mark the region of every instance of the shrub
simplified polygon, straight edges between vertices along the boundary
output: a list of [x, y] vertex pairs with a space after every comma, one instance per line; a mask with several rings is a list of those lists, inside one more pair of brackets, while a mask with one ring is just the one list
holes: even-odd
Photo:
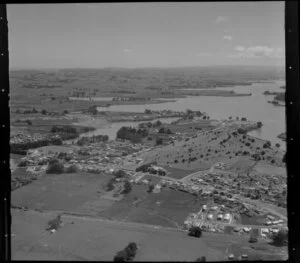
[[124, 184], [124, 188], [122, 192], [124, 194], [128, 194], [130, 191], [131, 193], [132, 187], [129, 181], [125, 181]]
[[121, 251], [117, 252], [117, 253], [114, 258], [114, 261], [124, 262], [127, 261], [132, 261], [136, 254], [137, 248], [137, 247], [136, 243], [132, 242], [131, 242]]
[[122, 250], [118, 252], [117, 253], [114, 258], [113, 261], [116, 262], [123, 262], [127, 261], [127, 253], [123, 250]]
[[283, 246], [287, 245], [288, 241], [288, 230], [286, 229], [280, 229], [278, 233], [277, 233], [272, 236], [273, 244], [279, 246]]
[[56, 162], [52, 164], [49, 164], [47, 169], [46, 172], [48, 174], [60, 174], [64, 172], [64, 167], [62, 163]]
[[106, 187], [107, 191], [112, 191], [114, 188], [114, 180], [112, 177], [108, 182]]
[[126, 174], [123, 170], [119, 170], [113, 175], [117, 178], [124, 178], [122, 177], [126, 176]]
[[26, 161], [21, 161], [18, 165], [18, 167], [26, 167], [27, 163]]
[[26, 121], [28, 125], [32, 125], [32, 121], [28, 120]]
[[163, 141], [162, 138], [158, 138], [156, 141], [156, 145], [162, 145]]
[[44, 115], [48, 114], [46, 113], [48, 112], [44, 109], [40, 112]]
[[260, 122], [257, 122], [257, 127], [260, 128], [262, 127], [262, 122], [258, 121]]
[[259, 229], [257, 228], [253, 228], [251, 231], [249, 241], [249, 243], [255, 243], [259, 240], [257, 238], [259, 235]]
[[137, 247], [136, 243], [132, 242], [130, 243], [129, 243], [125, 249], [126, 253], [127, 251], [127, 256], [128, 260], [132, 260], [135, 256], [136, 255]]
[[74, 164], [70, 166], [66, 169], [66, 171], [64, 172], [69, 173], [77, 173], [79, 170], [78, 166]]
[[206, 262], [206, 257], [204, 256], [198, 258], [197, 257], [196, 262]]
[[236, 131], [240, 134], [245, 134], [246, 132], [244, 129], [240, 128]]
[[147, 192], [150, 193], [152, 193], [154, 188], [154, 185], [152, 184], [151, 183], [148, 187], [148, 188]]
[[201, 237], [202, 233], [202, 231], [200, 227], [196, 227], [194, 226], [190, 228], [189, 231], [188, 235], [190, 236], [199, 237], [197, 238]]

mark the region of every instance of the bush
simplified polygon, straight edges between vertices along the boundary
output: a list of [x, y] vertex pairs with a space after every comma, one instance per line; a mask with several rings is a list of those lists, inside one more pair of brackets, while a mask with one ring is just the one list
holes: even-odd
[[56, 162], [57, 163], [49, 164], [47, 169], [46, 172], [48, 174], [60, 174], [64, 172], [64, 167], [62, 163]]
[[204, 256], [198, 258], [197, 257], [196, 262], [206, 262], [206, 257]]
[[240, 134], [245, 134], [246, 132], [244, 129], [240, 128], [236, 131]]
[[288, 241], [288, 230], [286, 229], [280, 229], [278, 233], [277, 233], [272, 236], [273, 244], [277, 246], [283, 246], [287, 245]]
[[124, 178], [122, 177], [126, 176], [126, 174], [123, 170], [119, 170], [113, 175], [117, 178]]
[[259, 234], [259, 229], [255, 228], [253, 229], [252, 229], [250, 234], [249, 243], [254, 243], [258, 242], [257, 236], [258, 238]]
[[44, 109], [40, 112], [44, 115], [48, 114], [46, 113], [48, 112]]
[[117, 252], [117, 253], [114, 258], [114, 261], [124, 262], [127, 261], [132, 261], [136, 254], [137, 248], [137, 247], [136, 243], [132, 242], [131, 242], [121, 251]]
[[151, 183], [148, 187], [148, 188], [147, 192], [150, 193], [152, 193], [154, 188], [154, 185], [152, 184]]
[[132, 242], [130, 243], [129, 243], [125, 249], [125, 250], [127, 254], [127, 258], [128, 260], [132, 260], [135, 256], [136, 255], [137, 247], [136, 243]]
[[32, 125], [32, 121], [28, 120], [26, 121], [28, 125]]
[[18, 165], [18, 167], [26, 167], [27, 163], [26, 161], [21, 161]]
[[79, 170], [78, 166], [74, 164], [70, 166], [66, 169], [66, 171], [64, 172], [69, 173], [77, 173]]
[[202, 233], [202, 231], [200, 227], [194, 227], [196, 226], [192, 227], [189, 229], [189, 231], [188, 235], [190, 236], [199, 237], [197, 238], [201, 237]]
[[130, 191], [131, 193], [132, 187], [129, 181], [125, 181], [124, 184], [124, 188], [122, 192], [124, 194], [128, 194]]
[[156, 145], [162, 145], [163, 143], [163, 142], [162, 138], [158, 138], [156, 141]]
[[114, 188], [114, 180], [112, 177], [108, 182], [106, 187], [107, 191], [112, 191]]
[[127, 253], [123, 250], [118, 252], [117, 253], [114, 258], [113, 261], [116, 262], [123, 262], [127, 261]]

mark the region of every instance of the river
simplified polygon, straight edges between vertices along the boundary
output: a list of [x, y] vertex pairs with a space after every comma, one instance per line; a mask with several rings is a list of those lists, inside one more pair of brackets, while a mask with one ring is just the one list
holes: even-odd
[[[267, 102], [268, 100], [272, 100], [274, 96], [268, 96], [261, 94], [266, 90], [274, 92], [275, 91], [283, 92], [283, 90], [279, 87], [286, 84], [284, 80], [276, 80], [276, 81], [264, 83], [253, 83], [252, 85], [244, 86], [221, 87], [216, 89], [225, 90], [232, 90], [238, 93], [252, 93], [252, 96], [227, 97], [215, 96], [189, 96], [185, 98], [180, 98], [175, 101], [156, 104], [132, 105], [115, 105], [108, 107], [98, 107], [98, 111], [115, 111], [138, 112], [143, 112], [147, 109], [156, 110], [162, 110], [167, 109], [175, 111], [184, 111], [188, 108], [192, 110], [200, 110], [201, 112], [205, 112], [213, 119], [224, 119], [230, 116], [234, 117], [245, 117], [249, 120], [256, 121], [260, 121], [264, 124], [261, 129], [250, 132], [249, 134], [255, 137], [270, 140], [272, 144], [279, 143], [282, 150], [286, 148], [285, 142], [278, 138], [277, 137], [279, 134], [286, 131], [285, 122], [285, 107], [275, 106]], [[108, 128], [97, 132], [104, 135], [106, 131], [113, 134], [117, 127], [133, 125], [137, 125], [137, 123], [131, 122], [127, 122], [123, 123], [114, 123]]]

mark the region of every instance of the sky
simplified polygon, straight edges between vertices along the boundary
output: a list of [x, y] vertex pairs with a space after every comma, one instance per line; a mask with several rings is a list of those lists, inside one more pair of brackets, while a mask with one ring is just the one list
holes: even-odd
[[53, 4], [8, 4], [7, 10], [9, 35], [10, 69], [94, 68], [121, 67], [131, 68], [146, 67], [173, 67], [196, 66], [231, 65], [284, 65], [285, 59], [284, 2], [202, 2], [136, 3]]

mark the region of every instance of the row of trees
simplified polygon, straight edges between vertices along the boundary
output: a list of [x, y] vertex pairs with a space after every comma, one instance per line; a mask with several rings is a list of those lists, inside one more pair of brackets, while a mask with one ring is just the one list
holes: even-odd
[[[40, 112], [34, 108], [31, 109], [33, 110], [26, 110], [22, 111], [18, 109], [17, 111], [16, 109], [16, 113], [19, 114], [36, 114]], [[55, 112], [48, 112], [48, 111], [44, 109], [40, 111], [41, 114], [46, 115], [52, 114]], [[62, 114], [68, 114], [69, 112], [68, 110], [64, 110], [63, 112], [62, 110]]]
[[142, 139], [148, 136], [148, 132], [147, 129], [141, 129], [143, 128], [138, 129], [131, 127], [122, 127], [118, 130], [116, 138], [129, 140], [134, 143], [138, 143], [142, 141]]
[[11, 143], [10, 146], [10, 152], [14, 154], [26, 155], [27, 151], [27, 150], [41, 147], [51, 145], [62, 145], [62, 138], [58, 137], [49, 137], [51, 138], [46, 138], [42, 140], [25, 142], [26, 143]]
[[109, 140], [109, 136], [107, 135], [93, 135], [95, 136], [87, 137], [81, 137], [77, 142], [78, 145], [81, 146], [86, 145], [84, 144], [92, 143], [105, 142]]

